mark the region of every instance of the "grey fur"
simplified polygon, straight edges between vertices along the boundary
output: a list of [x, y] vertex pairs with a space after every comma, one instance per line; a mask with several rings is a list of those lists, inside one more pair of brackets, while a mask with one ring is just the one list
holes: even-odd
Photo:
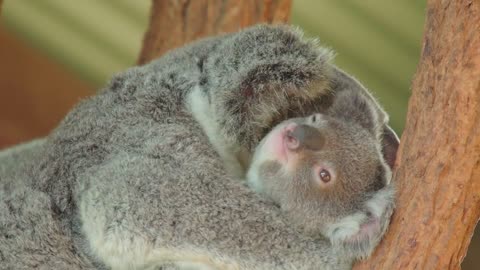
[[35, 189], [28, 183], [31, 179], [35, 179], [35, 163], [40, 157], [45, 140], [41, 139], [17, 146], [0, 152], [0, 269], [40, 269], [44, 270], [55, 269], [95, 269], [89, 260], [83, 255], [75, 250], [70, 232], [57, 218], [57, 212], [48, 194]]
[[[172, 264], [184, 260], [210, 266], [214, 269], [320, 269], [348, 269], [356, 257], [342, 255], [332, 248], [330, 241], [320, 235], [305, 235], [296, 230], [275, 205], [253, 192], [240, 181], [232, 178], [223, 166], [222, 148], [236, 159], [242, 152], [248, 162], [254, 148], [265, 134], [283, 119], [326, 110], [335, 98], [334, 93], [347, 89], [361, 95], [369, 95], [361, 85], [328, 63], [331, 54], [308, 40], [304, 40], [298, 32], [284, 26], [257, 26], [235, 34], [206, 39], [176, 50], [145, 66], [133, 68], [113, 78], [109, 85], [94, 97], [84, 100], [70, 113], [45, 141], [0, 157], [0, 161], [15, 162], [15, 165], [0, 166], [1, 195], [0, 200], [0, 269], [17, 269], [87, 269], [91, 268], [140, 269]], [[208, 102], [207, 116], [215, 120], [222, 142], [217, 144], [203, 132], [205, 125], [192, 115], [187, 96], [199, 90]], [[386, 116], [374, 101], [381, 124], [386, 125]], [[389, 213], [380, 221], [388, 225]]]
[[[383, 123], [378, 121], [379, 115], [371, 101], [364, 96], [346, 90], [337, 93], [332, 105], [322, 114], [315, 114], [309, 117], [289, 119], [276, 126], [260, 143], [254, 155], [248, 174], [248, 180], [251, 187], [258, 192], [270, 198], [279, 205], [295, 226], [310, 235], [324, 235], [334, 244], [333, 248], [338, 249], [345, 257], [364, 258], [369, 256], [382, 237], [388, 225], [385, 218], [391, 215], [393, 209], [394, 193], [394, 186], [390, 184], [391, 172], [382, 152]], [[331, 175], [329, 182], [325, 183], [316, 175], [324, 169]], [[295, 146], [287, 146], [291, 140], [296, 141]]]

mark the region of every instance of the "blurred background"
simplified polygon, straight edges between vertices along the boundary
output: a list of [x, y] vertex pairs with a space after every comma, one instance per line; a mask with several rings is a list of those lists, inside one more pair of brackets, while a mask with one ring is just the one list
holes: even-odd
[[[113, 74], [135, 64], [138, 57], [149, 17], [150, 1], [114, 0], [4, 0], [0, 17], [0, 149], [21, 142], [46, 135], [81, 98], [92, 94], [104, 85]], [[403, 130], [411, 82], [420, 53], [425, 10], [425, 1], [412, 0], [398, 1], [370, 0], [293, 0], [291, 23], [304, 29], [308, 36], [318, 37], [323, 44], [337, 51], [336, 64], [357, 78], [371, 90], [390, 115], [392, 125], [399, 135]], [[470, 255], [463, 265], [464, 269], [476, 269]], [[472, 247], [469, 254], [479, 254], [480, 248]]]

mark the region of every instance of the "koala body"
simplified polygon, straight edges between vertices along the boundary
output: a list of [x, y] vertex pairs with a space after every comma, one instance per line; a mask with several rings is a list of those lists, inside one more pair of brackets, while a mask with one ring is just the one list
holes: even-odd
[[[390, 216], [394, 199], [394, 187], [390, 184], [391, 170], [383, 156], [381, 146], [375, 134], [377, 128], [368, 106], [364, 106], [367, 101], [347, 96], [338, 97], [326, 114], [314, 114], [308, 117], [289, 119], [276, 126], [260, 143], [256, 150], [247, 175], [248, 183], [253, 190], [271, 199], [279, 205], [292, 224], [307, 235], [323, 235], [331, 241], [334, 249], [338, 249], [340, 253], [345, 253], [359, 257], [367, 257], [379, 241], [386, 229], [387, 224], [380, 222]], [[335, 110], [340, 100], [345, 98], [349, 100], [349, 104], [358, 109], [357, 113], [367, 121], [359, 122], [354, 118]]]
[[[51, 222], [55, 223], [59, 235], [67, 239], [61, 252], [80, 255], [74, 259], [89, 262], [76, 264], [80, 270], [92, 266], [99, 269], [154, 269], [158, 267], [224, 269], [349, 269], [354, 260], [367, 255], [377, 241], [362, 241], [369, 246], [360, 250], [350, 250], [349, 236], [355, 236], [366, 220], [357, 217], [354, 230], [350, 219], [332, 219], [333, 232], [344, 232], [339, 236], [334, 233], [309, 234], [298, 228], [285, 211], [232, 176], [232, 172], [243, 175], [254, 153], [255, 148], [272, 127], [286, 119], [328, 110], [344, 88], [368, 99], [369, 95], [359, 84], [330, 64], [331, 53], [310, 40], [304, 40], [298, 32], [286, 26], [256, 26], [237, 33], [203, 40], [174, 51], [145, 66], [133, 68], [113, 78], [110, 84], [96, 95], [80, 103], [38, 148], [38, 159], [29, 169], [28, 178], [20, 182], [49, 199], [42, 210], [51, 211], [50, 218], [35, 228], [39, 246], [56, 245], [42, 239], [51, 233]], [[15, 231], [15, 238], [1, 239], [0, 250], [6, 259], [5, 266], [27, 269], [33, 265], [42, 265], [41, 257], [56, 260], [55, 254], [30, 254], [28, 248], [21, 243], [30, 236], [27, 232]], [[374, 101], [372, 107], [375, 127], [387, 131], [387, 117]], [[379, 216], [379, 228], [386, 228], [393, 205], [391, 199], [381, 210], [385, 214]], [[0, 220], [16, 207], [2, 207]], [[21, 199], [9, 198], [7, 205], [22, 205]], [[237, 164], [225, 169], [224, 164], [230, 160]], [[379, 239], [384, 230], [379, 230], [372, 239]], [[59, 264], [52, 262], [42, 266], [48, 268]], [[32, 258], [27, 263], [14, 258]], [[345, 218], [356, 211], [342, 213]]]

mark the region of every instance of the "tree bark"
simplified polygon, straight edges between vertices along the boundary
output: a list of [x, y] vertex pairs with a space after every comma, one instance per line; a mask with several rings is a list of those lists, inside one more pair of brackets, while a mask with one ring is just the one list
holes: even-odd
[[288, 21], [290, 13], [291, 4], [291, 0], [265, 0], [261, 1], [253, 0], [238, 1], [220, 0], [153, 0], [153, 5], [151, 11], [150, 24], [144, 39], [143, 46], [138, 62], [139, 64], [143, 64], [163, 54], [167, 51], [202, 37], [214, 35], [221, 33], [233, 32], [250, 25], [263, 22], [268, 23], [284, 23]]
[[480, 1], [450, 1], [430, 0], [428, 3], [422, 54], [412, 86], [412, 95], [409, 102], [406, 127], [402, 136], [394, 178], [398, 188], [398, 203], [388, 234], [370, 259], [356, 265], [355, 269], [459, 269], [480, 214], [480, 31]]

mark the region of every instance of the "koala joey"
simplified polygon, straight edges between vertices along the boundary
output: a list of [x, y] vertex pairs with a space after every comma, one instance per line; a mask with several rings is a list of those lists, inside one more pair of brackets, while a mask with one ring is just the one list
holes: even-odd
[[[330, 110], [331, 114], [315, 114], [302, 118], [294, 118], [281, 122], [265, 136], [256, 149], [247, 174], [248, 184], [252, 189], [277, 203], [293, 225], [308, 235], [322, 234], [329, 239], [337, 250], [358, 258], [363, 258], [369, 255], [380, 239], [389, 224], [385, 222], [393, 210], [394, 192], [393, 185], [390, 184], [391, 170], [383, 157], [381, 144], [377, 138], [377, 127], [367, 101], [357, 97], [341, 94]], [[358, 110], [352, 115], [339, 111], [338, 104], [344, 105], [340, 99], [351, 99], [346, 103]]]

